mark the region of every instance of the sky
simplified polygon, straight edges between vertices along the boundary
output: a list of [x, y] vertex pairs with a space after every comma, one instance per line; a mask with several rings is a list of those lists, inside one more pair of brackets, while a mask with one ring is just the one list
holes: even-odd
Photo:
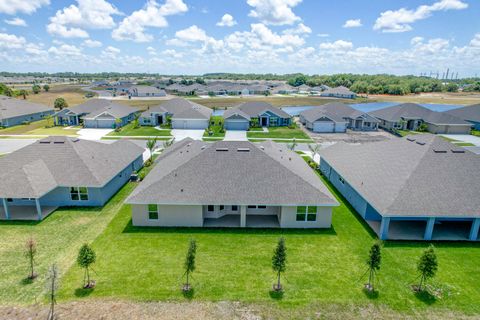
[[253, 73], [275, 73], [279, 74], [299, 72], [310, 74], [360, 73], [376, 74], [381, 73], [399, 74], [442, 73], [448, 68], [461, 77], [480, 75], [480, 0], [346, 0], [336, 1], [314, 0], [138, 0], [134, 1], [102, 0], [0, 0], [0, 70], [14, 72], [60, 72], [65, 71], [88, 72], [144, 72], [166, 74], [198, 74], [218, 72]]

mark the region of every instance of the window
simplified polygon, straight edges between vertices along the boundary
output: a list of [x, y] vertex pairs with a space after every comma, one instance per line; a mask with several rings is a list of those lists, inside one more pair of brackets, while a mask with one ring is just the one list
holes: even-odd
[[278, 118], [276, 117], [270, 117], [270, 126], [278, 126]]
[[340, 177], [338, 178], [341, 183], [344, 184], [345, 182], [345, 181], [342, 177], [338, 176]]
[[262, 205], [260, 205], [259, 204], [258, 209], [266, 209], [266, 206]]
[[248, 208], [251, 209], [255, 209], [258, 208], [254, 205], [248, 205]]
[[212, 205], [208, 205], [207, 208], [208, 213], [209, 212], [213, 212], [214, 210], [214, 206]]
[[297, 208], [296, 221], [307, 221], [311, 222], [312, 221], [316, 221], [317, 210], [317, 206], [298, 206]]
[[238, 211], [238, 206], [236, 205], [232, 205], [232, 211]]
[[149, 204], [148, 207], [148, 212], [149, 220], [158, 220], [158, 206], [155, 204]]
[[71, 200], [76, 201], [88, 201], [88, 189], [85, 187], [71, 187], [70, 190]]
[[219, 208], [220, 211], [223, 211], [224, 209], [224, 205], [220, 205]]

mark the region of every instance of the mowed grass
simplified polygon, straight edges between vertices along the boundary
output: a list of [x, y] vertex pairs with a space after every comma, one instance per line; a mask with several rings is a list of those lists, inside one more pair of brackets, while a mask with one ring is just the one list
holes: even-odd
[[268, 132], [258, 131], [257, 130], [253, 131], [247, 131], [247, 138], [267, 138], [294, 139], [292, 138], [299, 139], [311, 139], [303, 130], [299, 128], [279, 127], [269, 127]]
[[117, 132], [113, 131], [106, 136], [171, 136], [171, 130], [160, 130], [153, 128], [155, 127], [147, 126], [141, 126], [137, 128], [134, 128], [132, 123], [131, 123], [121, 128], [121, 132]]
[[[249, 303], [272, 304], [285, 310], [286, 314], [306, 310], [312, 305], [333, 305], [363, 308], [367, 306], [386, 307], [405, 313], [450, 310], [470, 314], [480, 314], [480, 275], [478, 268], [480, 261], [480, 245], [469, 243], [436, 243], [439, 265], [438, 275], [433, 283], [445, 289], [443, 297], [438, 299], [413, 293], [409, 285], [417, 281], [416, 262], [428, 243], [418, 242], [387, 242], [384, 247], [382, 265], [379, 275], [379, 295], [367, 296], [362, 290], [366, 268], [365, 261], [370, 247], [376, 238], [362, 221], [339, 197], [341, 205], [334, 209], [332, 228], [324, 230], [258, 230], [179, 228], [144, 228], [131, 226], [131, 206], [124, 205], [110, 224], [93, 244], [97, 257], [94, 276], [98, 287], [89, 291], [80, 288], [84, 271], [73, 265], [63, 279], [59, 300], [69, 300], [81, 297], [98, 298], [120, 298], [147, 301], [155, 300], [182, 301], [189, 299], [204, 301], [216, 301], [229, 300]], [[285, 236], [288, 253], [287, 270], [283, 278], [285, 290], [283, 298], [270, 293], [275, 277], [271, 269], [271, 258], [277, 239]], [[197, 240], [197, 268], [193, 275], [194, 294], [186, 299], [180, 289], [183, 282], [183, 264], [188, 241], [193, 238]]]
[[[93, 241], [104, 229], [122, 206], [123, 201], [136, 184], [129, 183], [122, 189], [102, 208], [67, 208], [59, 209], [41, 222], [33, 221], [0, 221], [0, 304], [30, 304], [36, 302], [42, 302], [44, 298], [45, 281], [48, 268], [52, 263], [57, 263], [61, 273], [66, 272], [75, 261], [78, 250], [83, 243]], [[23, 256], [25, 243], [31, 237], [36, 240], [38, 247], [38, 254], [36, 260], [36, 272], [40, 275], [31, 283], [25, 279], [28, 274], [28, 260]]]
[[78, 136], [77, 132], [82, 128], [80, 127], [73, 127], [69, 128], [60, 126], [53, 126], [51, 127], [47, 127], [39, 128], [29, 131], [24, 134], [33, 135], [52, 135], [67, 136], [65, 135], [72, 136]]

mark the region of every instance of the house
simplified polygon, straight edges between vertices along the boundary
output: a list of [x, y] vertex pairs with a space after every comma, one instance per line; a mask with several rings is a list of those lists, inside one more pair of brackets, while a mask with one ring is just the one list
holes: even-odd
[[41, 104], [33, 103], [27, 101], [0, 95], [0, 127], [9, 127], [22, 124], [40, 120], [50, 115], [54, 115], [54, 109], [50, 107]]
[[[69, 107], [57, 112], [54, 116], [55, 124], [61, 126], [82, 125], [86, 128], [114, 128], [117, 126], [124, 126], [134, 119], [139, 109], [105, 99], [91, 99], [84, 103], [73, 107]], [[121, 119], [121, 123], [116, 124], [115, 119]]]
[[475, 130], [480, 130], [480, 104], [476, 104], [478, 105], [473, 105], [459, 108], [444, 112], [446, 113], [466, 121], [472, 123]]
[[298, 93], [298, 88], [292, 86], [288, 84], [282, 84], [278, 86], [277, 86], [272, 89], [272, 93], [275, 94], [291, 94]]
[[321, 151], [320, 169], [322, 173], [337, 189], [378, 235], [380, 239], [418, 240], [479, 240], [478, 233], [480, 222], [480, 199], [478, 192], [480, 185], [480, 157], [437, 136], [429, 134], [420, 134], [404, 138], [359, 145], [350, 145], [340, 142]]
[[299, 116], [301, 123], [305, 125], [306, 128], [316, 132], [321, 132], [325, 133], [334, 132], [346, 132], [347, 129], [358, 131], [374, 131], [378, 129], [378, 124], [380, 121], [367, 113], [359, 111], [343, 103], [329, 103], [324, 105], [312, 108], [301, 112]]
[[230, 130], [246, 130], [251, 126], [257, 125], [264, 127], [289, 126], [292, 120], [289, 114], [279, 108], [275, 107], [268, 103], [262, 102], [246, 102], [226, 110], [224, 114], [225, 124], [225, 129]]
[[166, 95], [165, 91], [152, 86], [133, 86], [129, 88], [128, 87], [128, 92], [129, 96], [134, 97], [165, 97]]
[[126, 202], [132, 205], [132, 223], [136, 226], [200, 227], [270, 227], [293, 228], [329, 228], [331, 223], [332, 208], [339, 205], [327, 188], [302, 158], [286, 147], [272, 142], [254, 143], [243, 141], [222, 141], [211, 143], [186, 139], [175, 144], [160, 155], [156, 166], [132, 193]]
[[297, 87], [298, 93], [302, 94], [306, 94], [310, 93], [311, 89], [311, 87], [305, 84], [303, 84]]
[[351, 91], [347, 88], [343, 86], [338, 86], [340, 87], [331, 88], [327, 89], [320, 93], [320, 96], [325, 97], [331, 97], [347, 99], [355, 99], [357, 95], [353, 92]]
[[103, 206], [129, 179], [133, 171], [139, 170], [143, 164], [142, 156], [144, 149], [131, 142], [123, 140], [108, 144], [74, 138], [50, 136], [0, 158], [0, 182], [0, 219], [27, 220], [41, 220], [60, 206]]
[[417, 130], [423, 122], [425, 123], [429, 132], [437, 134], [469, 134], [471, 129], [472, 124], [447, 113], [436, 112], [414, 103], [407, 103], [385, 108], [370, 112], [370, 114], [380, 120], [379, 126], [388, 130], [393, 130], [397, 129], [406, 130]]
[[167, 122], [167, 117], [171, 117], [171, 125], [172, 129], [204, 129], [208, 128], [210, 118], [213, 111], [209, 108], [182, 98], [176, 98], [164, 102], [159, 105], [151, 107], [142, 113], [139, 119], [141, 125], [148, 126], [156, 126]]

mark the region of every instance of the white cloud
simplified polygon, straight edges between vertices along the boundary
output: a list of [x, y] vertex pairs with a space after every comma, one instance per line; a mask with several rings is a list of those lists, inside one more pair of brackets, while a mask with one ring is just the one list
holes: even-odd
[[303, 23], [299, 23], [296, 27], [291, 29], [287, 29], [283, 31], [283, 34], [310, 34], [312, 31], [312, 29], [304, 24]]
[[331, 36], [329, 35], [331, 34], [325, 33], [320, 33], [316, 35], [319, 37], [324, 38]]
[[426, 42], [424, 42], [424, 39], [420, 37], [416, 37], [411, 40], [411, 42], [413, 49], [417, 52], [421, 52], [431, 54], [439, 53], [442, 51], [446, 50], [449, 46], [449, 41], [445, 39], [440, 38], [430, 39]]
[[48, 49], [48, 53], [59, 56], [63, 56], [76, 57], [82, 56], [82, 50], [79, 48], [73, 45], [64, 44], [57, 47], [53, 46]]
[[411, 24], [419, 20], [425, 19], [431, 16], [433, 12], [439, 11], [458, 10], [466, 9], [469, 5], [461, 0], [441, 0], [429, 5], [422, 5], [413, 10], [403, 8], [396, 10], [389, 10], [382, 13], [375, 23], [373, 29], [376, 30], [380, 30], [383, 32], [404, 32], [412, 30]]
[[17, 26], [21, 26], [26, 27], [27, 25], [26, 21], [20, 18], [16, 17], [12, 19], [5, 19], [4, 22], [10, 25]]
[[283, 46], [285, 45], [300, 46], [304, 44], [305, 40], [297, 35], [293, 35], [289, 34], [279, 35], [275, 33], [263, 24], [251, 24], [251, 32], [264, 44], [270, 44], [274, 46]]
[[319, 47], [320, 47], [320, 49], [335, 51], [347, 51], [353, 48], [353, 43], [348, 41], [342, 40], [338, 40], [334, 42], [329, 42], [321, 43]]
[[146, 48], [148, 49], [147, 50], [148, 54], [153, 56], [157, 54], [156, 49], [150, 46]]
[[480, 48], [480, 33], [477, 33], [474, 37], [470, 42], [470, 46], [475, 47], [476, 47]]
[[247, 4], [255, 8], [250, 11], [249, 16], [258, 19], [263, 23], [267, 25], [290, 25], [302, 19], [296, 15], [291, 9], [303, 1], [301, 0], [247, 0]]
[[182, 58], [183, 56], [184, 55], [180, 52], [175, 51], [177, 50], [172, 49], [169, 49], [162, 51], [162, 55], [171, 57], [176, 58]]
[[108, 47], [104, 49], [101, 53], [101, 55], [103, 58], [112, 59], [116, 59], [119, 54], [120, 54], [121, 50], [117, 48], [112, 46], [108, 46]]
[[352, 19], [348, 20], [344, 23], [343, 28], [352, 28], [361, 27], [362, 25], [361, 19]]
[[177, 31], [175, 34], [176, 38], [185, 41], [193, 41], [191, 42], [200, 41], [205, 41], [207, 37], [207, 36], [204, 30], [200, 28], [195, 25], [193, 25], [188, 28], [181, 30]]
[[26, 44], [27, 42], [24, 37], [18, 36], [12, 34], [0, 33], [0, 48], [11, 49], [18, 49], [23, 48]]
[[0, 0], [0, 13], [3, 13], [13, 15], [17, 13], [21, 13], [30, 14], [34, 13], [36, 10], [45, 5], [49, 5], [51, 0]]
[[237, 24], [238, 23], [234, 20], [233, 16], [227, 13], [228, 14], [224, 14], [219, 22], [216, 23], [217, 26], [227, 27], [231, 27]]
[[120, 41], [121, 40], [131, 40], [137, 42], [149, 42], [153, 40], [153, 36], [145, 32], [145, 27], [151, 27], [162, 28], [168, 26], [168, 23], [165, 17], [171, 15], [175, 15], [189, 11], [187, 5], [181, 0], [167, 0], [163, 5], [159, 5], [155, 0], [148, 0], [144, 8], [133, 12], [130, 16], [124, 18], [117, 29], [113, 30], [112, 35], [113, 39]]
[[50, 22], [47, 26], [47, 30], [50, 34], [68, 38], [86, 38], [90, 35], [83, 29], [109, 29], [114, 27], [115, 25], [112, 15], [117, 15], [121, 14], [115, 6], [104, 0], [77, 0], [77, 5], [73, 4], [60, 10], [58, 10], [54, 16], [50, 18]]
[[87, 40], [83, 41], [83, 45], [87, 47], [92, 48], [100, 47], [102, 46], [102, 42], [96, 40], [86, 39]]

